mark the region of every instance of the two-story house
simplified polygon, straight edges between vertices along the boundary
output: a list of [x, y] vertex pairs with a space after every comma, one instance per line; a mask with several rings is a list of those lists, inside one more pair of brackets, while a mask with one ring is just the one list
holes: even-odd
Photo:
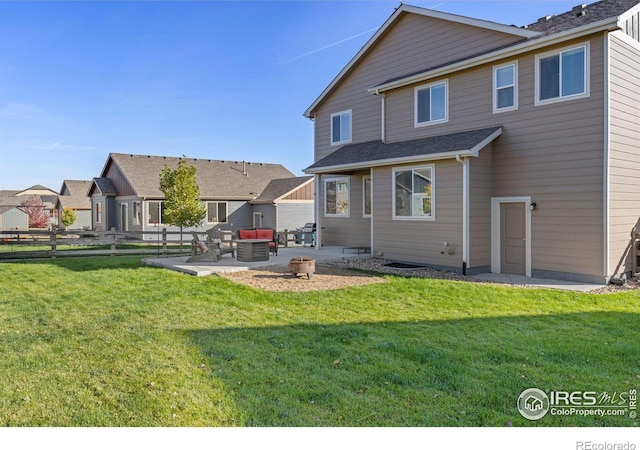
[[371, 247], [373, 256], [452, 269], [469, 274], [491, 272], [605, 283], [614, 275], [631, 272], [630, 234], [640, 217], [640, 7], [637, 0], [605, 0], [587, 5], [580, 5], [561, 15], [544, 17], [529, 26], [517, 27], [405, 5], [401, 5], [305, 111], [315, 126], [315, 158], [305, 172], [315, 175], [317, 237], [320, 244]]

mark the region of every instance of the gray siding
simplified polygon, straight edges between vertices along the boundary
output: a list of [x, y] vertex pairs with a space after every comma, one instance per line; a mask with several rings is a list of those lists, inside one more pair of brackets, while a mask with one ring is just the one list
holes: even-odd
[[12, 208], [1, 214], [0, 215], [0, 229], [9, 230], [29, 230], [29, 217], [27, 213], [23, 211], [16, 208]]
[[319, 107], [316, 113], [315, 128], [315, 161], [338, 149], [330, 144], [330, 115], [345, 110], [352, 109], [352, 142], [363, 142], [380, 139], [381, 133], [381, 110], [379, 97], [366, 93], [368, 89], [390, 79], [445, 63], [450, 60], [472, 55], [522, 39], [520, 37], [427, 17], [411, 14], [405, 14], [388, 30], [385, 35], [360, 61]]
[[364, 218], [362, 213], [363, 207], [362, 176], [369, 176], [369, 170], [352, 175], [348, 175], [350, 186], [350, 213], [349, 217], [325, 217], [324, 188], [324, 182], [326, 176], [321, 177], [320, 184], [321, 199], [320, 206], [320, 214], [319, 225], [322, 231], [322, 244], [327, 245], [350, 246], [370, 246], [371, 242], [371, 223], [369, 218]]
[[284, 202], [279, 202], [277, 206], [278, 222], [278, 230], [294, 230], [303, 226], [307, 223], [315, 222], [314, 215], [314, 202]]
[[640, 68], [638, 64], [640, 60], [640, 44], [632, 44], [622, 39], [613, 33], [610, 40], [610, 156], [609, 160], [610, 244], [610, 262], [609, 275], [631, 271], [630, 247], [631, 229], [636, 226], [640, 229], [640, 118], [638, 114], [640, 110]]
[[258, 212], [262, 214], [262, 227], [269, 228], [279, 230], [277, 221], [276, 212], [276, 207], [272, 204], [256, 204], [252, 205], [253, 209], [253, 214], [258, 213]]
[[[435, 220], [393, 220], [392, 183], [392, 167], [382, 167], [374, 169], [373, 182], [374, 247], [372, 250], [374, 255], [382, 250], [384, 259], [423, 263], [460, 269], [462, 265], [462, 165], [454, 160], [435, 162], [433, 192], [435, 196], [433, 209]], [[454, 254], [450, 255], [445, 252], [444, 242], [448, 242]]]

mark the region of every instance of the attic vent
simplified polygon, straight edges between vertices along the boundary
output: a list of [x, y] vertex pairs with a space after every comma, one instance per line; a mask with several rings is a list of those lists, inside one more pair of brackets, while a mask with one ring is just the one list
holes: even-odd
[[585, 4], [581, 4], [572, 8], [572, 11], [575, 12], [580, 11], [586, 8], [587, 5]]
[[543, 17], [539, 19], [538, 18], [538, 22], [544, 22], [549, 20], [553, 17], [550, 15], [548, 15]]
[[576, 17], [580, 17], [585, 15], [586, 13], [585, 11], [581, 11], [576, 13]]

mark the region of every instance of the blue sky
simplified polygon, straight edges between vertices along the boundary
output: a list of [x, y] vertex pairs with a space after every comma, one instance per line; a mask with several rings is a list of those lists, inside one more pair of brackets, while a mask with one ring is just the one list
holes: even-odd
[[[344, 66], [393, 12], [399, 1], [205, 1], [163, 1], [47, 1], [0, 1], [0, 189], [22, 189], [38, 183], [58, 191], [64, 179], [89, 179], [99, 176], [109, 152], [281, 163], [298, 176], [313, 162], [313, 123], [301, 115]], [[413, 5], [515, 25], [530, 23], [545, 15], [561, 13], [580, 3], [576, 1], [434, 1], [406, 2]]]

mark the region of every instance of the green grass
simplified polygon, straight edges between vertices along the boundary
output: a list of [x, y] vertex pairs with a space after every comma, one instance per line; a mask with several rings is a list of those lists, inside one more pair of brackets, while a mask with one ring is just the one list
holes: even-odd
[[331, 291], [304, 293], [266, 293], [216, 277], [198, 278], [140, 265], [135, 257], [93, 258], [0, 264], [0, 426], [503, 426], [510, 421], [516, 426], [634, 426], [630, 417], [545, 417], [536, 423], [522, 418], [516, 410], [516, 398], [525, 389], [622, 392], [640, 386], [640, 292], [594, 295], [389, 276], [388, 283]]

